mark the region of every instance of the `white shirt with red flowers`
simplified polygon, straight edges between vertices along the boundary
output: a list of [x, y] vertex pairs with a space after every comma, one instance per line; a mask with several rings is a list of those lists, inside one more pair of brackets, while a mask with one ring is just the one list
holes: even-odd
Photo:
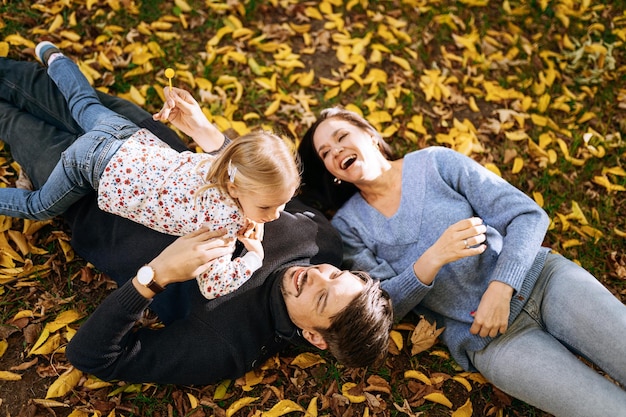
[[[98, 205], [104, 211], [127, 218], [157, 231], [171, 235], [182, 236], [194, 231], [203, 225], [208, 225], [211, 230], [227, 229], [227, 237], [235, 237], [245, 226], [245, 219], [235, 201], [215, 187], [209, 188], [198, 195], [197, 190], [206, 184], [205, 177], [214, 156], [207, 154], [188, 151], [180, 153], [171, 148], [146, 129], [141, 129], [128, 138], [108, 163], [100, 180], [98, 192]], [[200, 290], [206, 298], [211, 299], [232, 292], [244, 283], [261, 265], [261, 259], [252, 251], [243, 256], [231, 260], [232, 254], [221, 257], [212, 262], [208, 270], [197, 277]]]

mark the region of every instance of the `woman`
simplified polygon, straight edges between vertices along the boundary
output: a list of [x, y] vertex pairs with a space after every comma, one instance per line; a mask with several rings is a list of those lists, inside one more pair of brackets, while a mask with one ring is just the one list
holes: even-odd
[[[334, 215], [332, 222], [344, 240], [344, 260], [350, 268], [367, 270], [392, 297], [396, 321], [417, 306], [432, 313], [445, 328], [442, 337], [457, 362], [467, 370], [476, 369], [501, 390], [559, 417], [620, 415], [626, 408], [626, 392], [582, 362], [572, 352], [584, 356], [623, 386], [626, 382], [626, 307], [584, 269], [541, 246], [549, 223], [548, 215], [526, 195], [473, 160], [447, 148], [433, 147], [413, 152], [398, 160], [390, 160], [380, 148], [381, 136], [366, 120], [352, 112], [334, 108], [325, 110], [304, 136], [299, 150], [304, 166], [303, 183], [310, 188], [313, 184], [317, 196], [330, 196], [331, 212], [334, 208], [329, 181], [353, 184], [356, 191]], [[329, 178], [314, 185], [310, 178], [320, 176], [310, 168], [321, 162]]]

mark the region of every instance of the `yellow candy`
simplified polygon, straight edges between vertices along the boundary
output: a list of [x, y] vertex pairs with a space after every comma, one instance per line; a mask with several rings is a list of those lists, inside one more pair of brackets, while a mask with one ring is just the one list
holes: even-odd
[[167, 68], [165, 71], [164, 75], [169, 79], [169, 84], [170, 90], [172, 87], [172, 79], [175, 75], [175, 70], [171, 68]]

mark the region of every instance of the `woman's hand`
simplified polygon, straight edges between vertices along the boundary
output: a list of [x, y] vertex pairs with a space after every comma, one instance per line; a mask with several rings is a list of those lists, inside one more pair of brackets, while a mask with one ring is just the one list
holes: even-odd
[[224, 141], [224, 137], [214, 125], [207, 119], [200, 106], [190, 93], [182, 89], [165, 87], [164, 89], [166, 100], [161, 110], [157, 113], [153, 115], [153, 119], [159, 121], [169, 121], [178, 129], [189, 136], [206, 152], [210, 152], [220, 148]]
[[424, 253], [414, 264], [414, 272], [424, 284], [430, 285], [441, 268], [445, 265], [449, 263], [465, 257], [478, 255], [482, 253], [486, 250], [486, 234], [487, 229], [480, 218], [474, 217], [462, 220], [448, 227], [435, 243], [429, 248]]
[[209, 264], [217, 258], [230, 254], [234, 249], [234, 240], [224, 238], [226, 231], [212, 231], [204, 226], [196, 231], [179, 238], [162, 251], [154, 260], [149, 263], [155, 271], [155, 280], [163, 286], [175, 282], [182, 282], [194, 278], [207, 269]]
[[482, 337], [495, 337], [500, 333], [504, 334], [507, 330], [510, 311], [510, 304], [514, 289], [507, 284], [499, 281], [492, 281], [483, 295], [476, 312], [471, 313], [474, 317], [474, 321], [470, 329], [470, 333], [479, 335]]
[[248, 251], [256, 253], [262, 261], [264, 258], [264, 252], [262, 244], [262, 241], [264, 233], [264, 223], [256, 223], [252, 221], [248, 220], [246, 226], [242, 232], [238, 236], [238, 240], [240, 240]]

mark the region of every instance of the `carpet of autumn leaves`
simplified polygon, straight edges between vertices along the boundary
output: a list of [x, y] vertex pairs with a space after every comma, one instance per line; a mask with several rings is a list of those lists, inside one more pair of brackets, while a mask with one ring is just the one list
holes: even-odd
[[[96, 88], [130, 99], [152, 112], [161, 107], [168, 66], [176, 69], [173, 85], [190, 90], [219, 128], [236, 136], [261, 125], [297, 141], [320, 109], [338, 104], [363, 113], [399, 153], [431, 145], [445, 145], [471, 156], [532, 196], [553, 220], [545, 244], [585, 266], [622, 301], [626, 300], [625, 142], [626, 116], [626, 13], [623, 1], [559, 0], [332, 0], [316, 1], [272, 0], [263, 2], [251, 0], [55, 0], [21, 1], [0, 0], [0, 56], [34, 61], [33, 48], [41, 40], [52, 40], [74, 59]], [[547, 415], [496, 390], [478, 375], [461, 372], [442, 345], [428, 343], [437, 333], [417, 317], [408, 318], [394, 330], [392, 352], [385, 366], [375, 370], [343, 368], [322, 352], [288, 351], [241, 379], [203, 387], [137, 385], [101, 382], [72, 368], [64, 357], [63, 347], [82, 321], [115, 286], [107, 278], [73, 253], [62, 221], [32, 222], [0, 217], [0, 414], [12, 415], [128, 416], [132, 415], [261, 416], [543, 416]], [[0, 141], [0, 185], [13, 186], [20, 170]], [[158, 325], [148, 315], [145, 325]], [[417, 345], [427, 349], [415, 354]]]

